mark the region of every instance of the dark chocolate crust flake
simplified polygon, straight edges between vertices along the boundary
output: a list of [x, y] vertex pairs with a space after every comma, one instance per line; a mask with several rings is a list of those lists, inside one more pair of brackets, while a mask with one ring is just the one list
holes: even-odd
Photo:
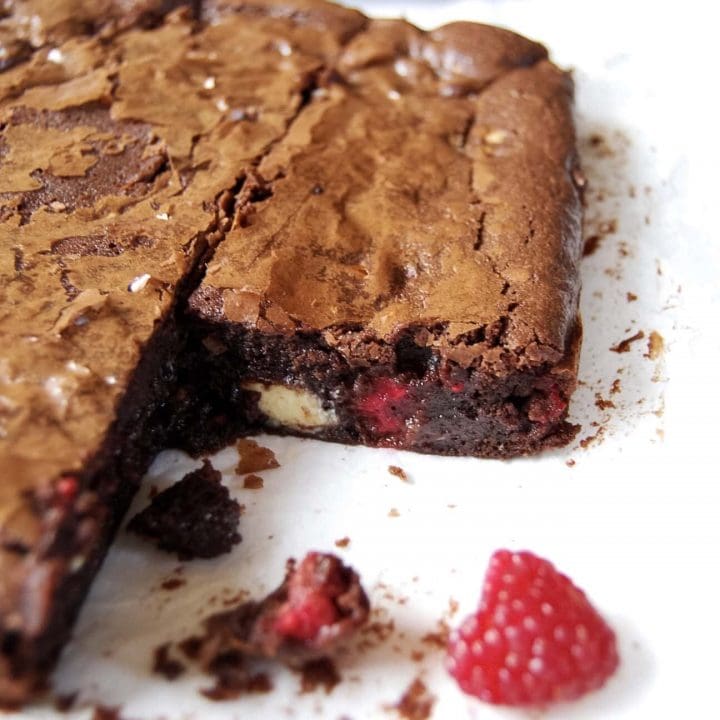
[[569, 77], [550, 64], [544, 47], [504, 30], [459, 22], [425, 33], [401, 21], [371, 21], [359, 13], [321, 0], [57, 0], [7, 0], [0, 16], [0, 703], [21, 702], [41, 686], [69, 633], [93, 576], [153, 455], [167, 445], [205, 451], [262, 427], [336, 440], [451, 454], [513, 456], [564, 443], [574, 432], [564, 419], [575, 378], [580, 329], [577, 317], [580, 208]]
[[158, 548], [178, 554], [179, 559], [186, 560], [197, 558], [213, 558], [231, 551], [233, 546], [241, 541], [241, 537], [237, 530], [240, 518], [240, 506], [230, 495], [228, 490], [222, 483], [220, 473], [214, 469], [209, 461], [205, 460], [200, 468], [184, 476], [181, 480], [155, 496], [147, 507], [132, 518], [128, 525], [128, 530], [156, 541]]

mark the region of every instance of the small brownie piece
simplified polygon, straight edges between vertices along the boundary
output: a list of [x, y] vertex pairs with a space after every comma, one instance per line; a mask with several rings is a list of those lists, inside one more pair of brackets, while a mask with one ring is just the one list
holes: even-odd
[[578, 316], [581, 202], [572, 108], [572, 79], [549, 62], [544, 47], [502, 29], [459, 22], [425, 33], [401, 21], [372, 21], [344, 50], [289, 132], [263, 159], [243, 189], [252, 199], [208, 266], [203, 283], [190, 299], [198, 337], [208, 350], [209, 376], [221, 387], [242, 389], [264, 428], [332, 440], [444, 454], [507, 457], [526, 454], [567, 442], [577, 430], [566, 422], [568, 402], [574, 388], [581, 331]]
[[241, 514], [239, 504], [231, 498], [228, 490], [222, 483], [220, 472], [214, 469], [209, 461], [205, 460], [200, 468], [186, 475], [179, 481], [154, 497], [149, 506], [133, 517], [127, 526], [128, 530], [155, 540], [159, 548], [171, 552], [176, 552], [180, 559], [186, 560], [194, 558], [212, 558], [231, 551], [233, 546], [241, 541], [241, 537], [237, 531]]
[[283, 583], [263, 600], [244, 602], [234, 608], [211, 615], [204, 621], [204, 635], [190, 637], [178, 644], [185, 654], [199, 662], [204, 670], [216, 678], [214, 687], [201, 691], [212, 700], [230, 699], [249, 692], [265, 692], [271, 687], [266, 673], [258, 673], [250, 661], [254, 658], [274, 659], [301, 670], [311, 662], [327, 668], [332, 666], [327, 657], [337, 644], [357, 631], [368, 620], [370, 605], [357, 573], [332, 554], [309, 552], [299, 565], [289, 559]]
[[209, 669], [220, 659], [230, 656], [276, 658], [293, 665], [328, 654], [339, 641], [346, 639], [367, 621], [369, 614], [369, 601], [356, 572], [337, 557], [329, 553], [309, 552], [298, 565], [294, 560], [288, 561], [286, 575], [281, 585], [263, 600], [244, 602], [235, 608], [212, 615], [205, 622], [205, 633], [201, 641], [198, 657], [205, 668]]

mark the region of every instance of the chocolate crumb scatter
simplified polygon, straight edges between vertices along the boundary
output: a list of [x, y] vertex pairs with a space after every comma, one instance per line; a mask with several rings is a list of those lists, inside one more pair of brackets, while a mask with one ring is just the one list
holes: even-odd
[[92, 720], [122, 720], [120, 713], [120, 708], [100, 705], [94, 706]]
[[406, 482], [409, 480], [408, 476], [404, 469], [398, 466], [390, 465], [388, 468], [389, 473], [397, 477]]
[[621, 390], [621, 382], [619, 378], [616, 378], [613, 382], [610, 389], [610, 394], [616, 394], [620, 392]]
[[427, 633], [421, 638], [421, 642], [443, 649], [446, 648], [448, 639], [450, 632], [450, 627], [446, 620], [440, 619], [437, 624], [437, 631]]
[[177, 643], [179, 649], [189, 660], [198, 660], [203, 644], [203, 638], [198, 636], [191, 636]]
[[185, 666], [179, 661], [170, 657], [170, 643], [165, 643], [155, 648], [153, 656], [152, 672], [161, 675], [169, 681], [173, 681], [185, 672]]
[[200, 693], [209, 700], [216, 701], [222, 701], [233, 700], [247, 694], [262, 694], [269, 693], [273, 688], [270, 678], [265, 672], [251, 673], [247, 672], [243, 666], [242, 660], [228, 657], [219, 662], [214, 670], [216, 681], [212, 687], [201, 689]]
[[74, 693], [63, 694], [55, 696], [53, 703], [54, 707], [58, 712], [65, 713], [69, 712], [73, 707], [76, 701], [79, 692], [72, 692]]
[[595, 406], [602, 410], [613, 408], [617, 406], [610, 400], [603, 398], [600, 393], [595, 393]]
[[644, 332], [641, 330], [636, 333], [630, 337], [626, 338], [610, 348], [611, 351], [618, 353], [624, 353], [629, 351], [633, 343], [645, 337]]
[[664, 353], [664, 339], [661, 334], [654, 330], [650, 332], [648, 340], [648, 349], [644, 356], [652, 360], [656, 360]]
[[405, 720], [426, 720], [431, 716], [434, 705], [436, 701], [436, 697], [430, 693], [424, 682], [419, 678], [415, 678], [403, 694], [398, 702], [389, 708], [394, 710]]
[[347, 548], [350, 543], [350, 538], [346, 536], [340, 539], [336, 540], [334, 544], [338, 547], [341, 548]]
[[132, 518], [128, 526], [128, 530], [156, 541], [158, 547], [169, 552], [175, 552], [182, 561], [197, 558], [212, 558], [229, 551], [242, 539], [237, 530], [239, 524], [240, 510], [238, 503], [230, 497], [228, 489], [221, 483], [221, 474], [205, 459], [201, 468], [187, 474], [181, 480], [157, 495], [146, 508]]
[[301, 665], [299, 669], [301, 686], [300, 692], [303, 694], [313, 692], [321, 686], [326, 694], [330, 694], [335, 687], [340, 683], [342, 679], [333, 661], [328, 657], [322, 657], [320, 658], [307, 661]]
[[243, 485], [243, 489], [249, 489], [253, 490], [262, 489], [264, 486], [264, 482], [263, 478], [255, 474], [249, 474], [244, 478]]
[[586, 450], [591, 444], [599, 444], [604, 439], [605, 431], [605, 427], [599, 426], [594, 434], [592, 434], [584, 438], [579, 441], [579, 446]]
[[273, 451], [266, 447], [259, 445], [255, 440], [244, 438], [238, 441], [236, 445], [239, 456], [239, 461], [236, 467], [235, 472], [239, 475], [243, 475], [247, 473], [253, 473], [278, 468], [280, 465]]
[[177, 577], [172, 577], [165, 580], [161, 583], [160, 588], [164, 590], [169, 591], [175, 590], [185, 585], [187, 581], [183, 578]]
[[628, 303], [637, 301], [638, 297], [636, 294], [628, 291], [626, 294], [626, 298]]

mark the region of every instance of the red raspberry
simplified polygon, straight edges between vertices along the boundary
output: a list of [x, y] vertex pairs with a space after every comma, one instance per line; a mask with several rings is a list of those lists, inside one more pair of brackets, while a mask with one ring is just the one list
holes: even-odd
[[530, 553], [499, 550], [493, 555], [487, 572], [480, 607], [449, 637], [447, 667], [465, 692], [493, 704], [516, 705], [541, 705], [553, 701], [573, 699], [602, 686], [615, 670], [619, 662], [614, 633], [591, 605], [583, 592], [549, 562]]
[[378, 378], [372, 384], [368, 393], [358, 401], [358, 409], [369, 421], [374, 432], [385, 435], [399, 433], [405, 425], [405, 415], [397, 406], [406, 399], [408, 392], [408, 387], [399, 381], [389, 378]]
[[74, 501], [78, 493], [79, 487], [79, 483], [77, 477], [70, 475], [63, 475], [57, 480], [55, 488], [57, 497], [61, 503], [68, 505]]
[[290, 576], [288, 582], [288, 598], [278, 612], [274, 625], [275, 630], [278, 634], [299, 640], [311, 642], [317, 639], [322, 629], [330, 626], [338, 620], [339, 613], [333, 600], [343, 591], [342, 578], [336, 577], [337, 571], [325, 555], [310, 551]]

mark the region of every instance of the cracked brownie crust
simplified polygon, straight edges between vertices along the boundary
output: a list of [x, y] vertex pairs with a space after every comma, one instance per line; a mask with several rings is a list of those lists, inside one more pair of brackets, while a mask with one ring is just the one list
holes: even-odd
[[156, 451], [171, 444], [202, 451], [261, 427], [337, 440], [452, 454], [517, 455], [561, 443], [573, 432], [563, 419], [575, 381], [580, 211], [569, 78], [550, 63], [542, 46], [500, 29], [458, 22], [426, 34], [400, 21], [377, 21], [320, 0], [124, 0], [6, 1], [0, 10], [0, 645], [0, 703], [20, 702], [43, 684], [132, 494]]

